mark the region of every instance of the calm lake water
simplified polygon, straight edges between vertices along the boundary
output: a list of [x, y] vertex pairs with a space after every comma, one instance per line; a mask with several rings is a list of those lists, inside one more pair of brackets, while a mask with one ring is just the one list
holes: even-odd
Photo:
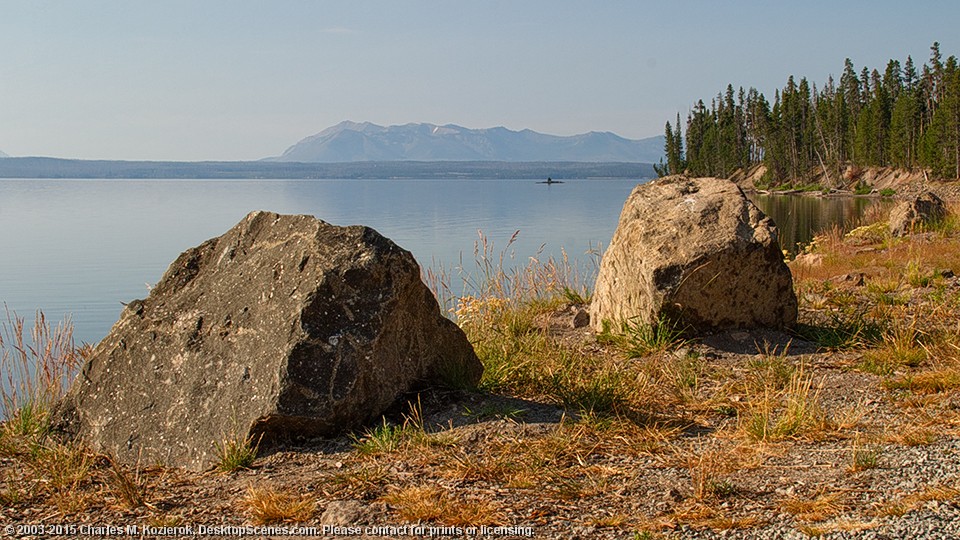
[[[143, 297], [180, 252], [228, 230], [250, 211], [261, 209], [284, 213], [310, 214], [337, 225], [364, 224], [372, 227], [413, 253], [423, 267], [454, 269], [461, 259], [471, 266], [479, 230], [500, 250], [517, 230], [520, 234], [508, 253], [516, 264], [525, 264], [530, 256], [559, 256], [562, 247], [580, 270], [591, 272], [593, 260], [586, 252], [608, 244], [624, 201], [637, 180], [572, 180], [549, 186], [526, 180], [299, 180], [0, 180], [0, 301], [29, 320], [39, 308], [53, 321], [71, 314], [77, 342], [98, 343], [117, 319], [124, 302]], [[810, 239], [810, 232], [855, 219], [870, 200], [759, 197], [757, 204], [781, 225], [784, 248]]]

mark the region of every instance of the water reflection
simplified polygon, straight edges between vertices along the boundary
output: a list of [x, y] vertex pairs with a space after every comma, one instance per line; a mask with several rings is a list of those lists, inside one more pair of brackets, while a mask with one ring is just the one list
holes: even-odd
[[802, 195], [772, 195], [750, 194], [749, 196], [759, 208], [776, 222], [779, 230], [781, 247], [794, 255], [813, 239], [814, 234], [830, 229], [834, 225], [838, 225], [843, 229], [848, 230], [856, 226], [867, 208], [875, 204], [890, 205], [892, 201], [884, 199], [853, 197], [817, 197]]

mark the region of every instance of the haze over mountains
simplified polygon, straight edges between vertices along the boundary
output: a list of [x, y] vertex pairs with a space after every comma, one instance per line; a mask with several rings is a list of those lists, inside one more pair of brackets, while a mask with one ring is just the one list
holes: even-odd
[[660, 161], [664, 153], [664, 140], [662, 136], [632, 141], [608, 132], [594, 132], [571, 136], [546, 135], [529, 130], [513, 131], [505, 128], [469, 129], [454, 125], [412, 124], [384, 127], [369, 123], [343, 122], [290, 146], [281, 156], [252, 161], [220, 162], [178, 162], [63, 159], [43, 157], [13, 157], [0, 153], [0, 178], [545, 178], [649, 178], [656, 175], [652, 164]]
[[483, 129], [470, 129], [450, 124], [442, 126], [425, 123], [415, 123], [386, 127], [366, 122], [356, 123], [347, 121], [328, 128], [291, 146], [280, 156], [267, 159], [271, 161], [339, 163], [369, 161], [492, 161], [515, 162], [550, 161], [579, 162], [623, 162], [656, 163], [663, 157], [664, 139], [660, 136], [637, 140], [627, 139], [608, 132], [593, 132], [571, 136], [548, 135], [529, 130], [513, 131], [503, 127]]

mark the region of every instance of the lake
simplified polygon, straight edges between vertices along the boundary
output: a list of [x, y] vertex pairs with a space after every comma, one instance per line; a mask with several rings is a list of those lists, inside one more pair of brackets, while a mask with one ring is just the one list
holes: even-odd
[[[144, 297], [179, 253], [229, 229], [251, 210], [310, 214], [337, 225], [368, 224], [413, 253], [423, 267], [454, 269], [462, 257], [466, 265], [472, 264], [479, 230], [500, 250], [517, 230], [519, 234], [508, 252], [515, 264], [525, 264], [530, 256], [559, 256], [563, 248], [576, 266], [590, 273], [594, 261], [587, 253], [607, 244], [614, 232], [624, 200], [638, 181], [615, 179], [566, 180], [563, 184], [546, 185], [527, 180], [74, 180], [0, 179], [0, 300], [29, 321], [39, 308], [53, 321], [71, 314], [77, 342], [97, 343], [118, 318], [123, 302]], [[784, 247], [809, 240], [810, 232], [855, 219], [870, 201], [859, 199], [819, 199], [799, 197], [758, 197], [758, 204], [782, 226]]]

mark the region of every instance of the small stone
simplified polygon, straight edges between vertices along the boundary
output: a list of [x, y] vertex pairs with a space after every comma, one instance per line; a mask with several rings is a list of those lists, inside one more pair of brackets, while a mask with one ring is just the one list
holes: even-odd
[[320, 518], [320, 523], [326, 525], [331, 525], [344, 526], [354, 524], [358, 522], [364, 513], [364, 507], [360, 502], [353, 500], [342, 500], [338, 501], [331, 501], [327, 506]]
[[587, 310], [582, 308], [578, 308], [572, 320], [572, 328], [582, 328], [588, 326], [590, 322], [590, 318], [589, 314]]

